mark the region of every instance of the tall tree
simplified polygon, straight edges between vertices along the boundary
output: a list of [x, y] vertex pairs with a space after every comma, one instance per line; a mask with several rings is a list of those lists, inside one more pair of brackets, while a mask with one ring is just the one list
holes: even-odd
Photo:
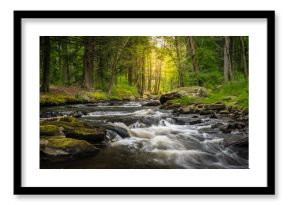
[[189, 38], [189, 42], [191, 54], [190, 57], [191, 55], [192, 66], [196, 76], [198, 85], [200, 85], [201, 84], [199, 78], [199, 65], [197, 61], [196, 54], [196, 43], [192, 36], [187, 37]]
[[232, 80], [232, 66], [231, 62], [230, 47], [230, 38], [229, 36], [225, 36], [224, 39], [225, 40], [224, 43], [224, 80], [227, 81]]
[[140, 96], [143, 96], [145, 89], [145, 48], [143, 48], [143, 50], [141, 60], [141, 83], [140, 92]]
[[114, 49], [116, 49], [116, 53], [113, 56], [111, 67], [111, 76], [109, 85], [108, 96], [111, 96], [112, 89], [115, 82], [116, 73], [117, 65], [118, 62], [123, 50], [128, 42], [129, 38], [130, 37], [126, 37], [125, 40], [122, 36], [119, 40], [120, 41], [118, 46]]
[[248, 69], [246, 57], [246, 52], [243, 38], [244, 37], [240, 36], [241, 47], [242, 51], [241, 52], [243, 69], [245, 78], [248, 79]]
[[51, 50], [50, 37], [48, 36], [44, 36], [46, 37], [41, 37], [40, 40], [42, 41], [43, 55], [43, 66], [42, 64], [43, 70], [43, 76], [42, 80], [41, 91], [45, 92], [49, 92], [50, 80], [50, 60]]
[[95, 45], [95, 38], [90, 36], [88, 37], [84, 37], [84, 48], [85, 48], [83, 60], [84, 61], [83, 78], [83, 86], [86, 90], [90, 90], [92, 87], [92, 80], [94, 63]]
[[152, 64], [151, 59], [152, 61], [151, 54], [149, 54], [149, 57], [148, 62], [149, 60], [148, 65], [148, 81], [147, 85], [148, 85], [147, 89], [150, 95], [151, 91], [151, 87], [152, 75]]
[[68, 46], [68, 37], [63, 37], [63, 42], [62, 40], [63, 46], [63, 67], [64, 83], [65, 85], [69, 85], [70, 84], [69, 71], [69, 63]]
[[175, 36], [174, 39], [175, 43], [176, 55], [176, 62], [178, 73], [178, 85], [179, 87], [183, 87], [184, 85], [184, 76], [182, 67], [181, 62], [180, 48], [178, 36]]

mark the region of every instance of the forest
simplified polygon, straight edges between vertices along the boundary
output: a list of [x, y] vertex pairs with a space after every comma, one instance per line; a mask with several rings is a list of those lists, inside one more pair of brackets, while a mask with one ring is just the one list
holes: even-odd
[[[248, 168], [248, 112], [249, 40], [248, 36], [40, 36], [40, 139], [41, 168]], [[203, 154], [196, 155], [197, 150]], [[137, 147], [137, 151], [131, 152]]]

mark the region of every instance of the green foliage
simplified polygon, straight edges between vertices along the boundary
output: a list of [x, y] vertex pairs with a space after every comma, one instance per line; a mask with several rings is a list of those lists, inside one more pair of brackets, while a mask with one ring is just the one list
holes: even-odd
[[226, 105], [244, 109], [248, 109], [248, 81], [244, 80], [239, 80], [241, 81], [235, 81], [226, 83], [213, 90], [210, 91], [208, 97], [203, 98], [201, 97], [197, 97], [185, 96], [181, 98], [172, 100], [169, 102], [175, 105], [188, 105], [196, 103], [210, 104], [218, 102], [222, 102]]
[[[222, 36], [195, 36], [191, 38], [186, 36], [94, 36], [92, 53], [94, 61], [93, 63], [93, 69], [90, 74], [90, 81], [84, 79], [84, 72], [85, 68], [84, 63], [87, 58], [85, 54], [85, 41], [87, 37], [83, 36], [51, 36], [49, 41], [51, 46], [50, 52], [50, 84], [59, 87], [67, 86], [68, 88], [72, 86], [79, 87], [80, 91], [76, 93], [67, 93], [41, 94], [40, 101], [41, 106], [93, 102], [104, 100], [133, 100], [147, 93], [158, 95], [162, 94], [181, 86], [184, 87], [201, 86], [212, 90], [209, 97], [202, 100], [206, 101], [223, 100], [223, 97], [232, 96], [233, 100], [228, 100], [241, 106], [246, 107], [248, 103], [247, 85], [241, 80], [245, 78], [243, 58], [240, 56], [245, 56], [246, 63], [248, 66], [248, 50], [249, 48], [247, 36], [239, 37], [231, 37], [231, 55], [233, 74], [233, 81], [230, 85], [224, 84], [223, 67], [223, 54], [225, 38]], [[44, 47], [41, 43], [40, 48], [40, 72], [42, 81], [44, 72], [43, 70]], [[88, 90], [80, 90], [86, 80], [89, 82]], [[110, 98], [106, 95], [110, 91]], [[189, 102], [187, 98], [183, 103]], [[242, 50], [242, 42], [245, 46]], [[194, 66], [196, 62], [199, 66]]]
[[124, 84], [119, 84], [113, 88], [112, 93], [112, 97], [111, 95], [110, 99], [115, 100], [126, 100], [135, 99], [140, 96], [139, 95], [137, 88], [133, 86], [131, 86]]

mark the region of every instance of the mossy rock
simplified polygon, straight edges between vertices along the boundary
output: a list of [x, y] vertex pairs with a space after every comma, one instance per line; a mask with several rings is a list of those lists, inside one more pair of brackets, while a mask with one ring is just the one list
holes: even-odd
[[66, 157], [83, 156], [87, 156], [95, 153], [99, 150], [96, 148], [91, 144], [83, 140], [79, 140], [68, 138], [61, 136], [54, 136], [52, 137], [41, 137], [40, 140], [40, 150], [42, 154], [48, 157]]
[[[102, 142], [105, 138], [106, 134], [106, 130], [103, 128], [96, 128], [92, 127], [86, 123], [80, 121], [73, 117], [65, 117], [55, 120], [48, 120], [41, 122], [41, 126], [51, 126], [56, 127], [62, 130], [66, 137], [87, 141], [91, 143], [97, 143]], [[48, 136], [50, 135], [45, 135]]]
[[41, 125], [52, 125], [56, 126], [60, 128], [63, 128], [64, 131], [71, 130], [80, 127], [88, 127], [90, 126], [85, 123], [80, 121], [73, 117], [64, 117], [59, 119], [53, 120], [46, 120], [41, 122]]
[[58, 135], [60, 134], [60, 130], [59, 127], [58, 127], [54, 125], [44, 125], [40, 126], [40, 136], [53, 136]]
[[65, 135], [68, 137], [81, 140], [84, 140], [91, 143], [98, 143], [104, 141], [106, 134], [106, 130], [102, 128], [92, 128], [84, 127], [81, 127], [70, 130], [64, 130]]
[[183, 96], [200, 97], [207, 97], [208, 95], [208, 90], [206, 88], [198, 86], [194, 86], [190, 87], [183, 87], [177, 88], [173, 90], [172, 91], [172, 92], [176, 92]]
[[40, 97], [40, 106], [54, 106], [68, 104], [74, 104], [78, 102], [78, 100], [71, 96], [63, 95], [55, 95], [51, 94], [45, 95], [42, 94]]

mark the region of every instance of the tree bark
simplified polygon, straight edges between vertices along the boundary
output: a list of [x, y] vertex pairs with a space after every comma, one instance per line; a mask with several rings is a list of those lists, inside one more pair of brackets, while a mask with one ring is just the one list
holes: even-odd
[[129, 54], [129, 60], [130, 62], [128, 68], [128, 83], [131, 87], [133, 84], [133, 65], [132, 58], [132, 54]]
[[179, 87], [183, 87], [184, 85], [183, 73], [181, 65], [180, 52], [180, 47], [179, 43], [178, 38], [176, 35], [174, 38], [175, 42], [176, 54], [176, 63], [178, 71], [178, 85]]
[[63, 67], [64, 81], [65, 85], [69, 85], [70, 81], [69, 76], [69, 63], [68, 48], [67, 41], [68, 41], [67, 37], [64, 37], [63, 42], [64, 56], [63, 58], [64, 62]]
[[145, 87], [145, 52], [143, 49], [141, 64], [141, 83], [140, 96], [142, 97], [144, 93]]
[[42, 37], [43, 39], [43, 79], [41, 89], [42, 92], [49, 92], [50, 80], [50, 52], [51, 50], [50, 37], [46, 36], [47, 37]]
[[242, 53], [241, 51], [242, 55], [243, 69], [245, 78], [248, 79], [248, 70], [246, 58], [245, 46], [244, 44], [243, 37], [240, 37], [240, 39], [242, 51]]
[[199, 77], [199, 65], [197, 61], [196, 54], [196, 43], [194, 39], [193, 40], [192, 36], [187, 37], [189, 38], [190, 47], [191, 53], [191, 57], [193, 69], [196, 75], [197, 83], [199, 86], [201, 83]]
[[84, 42], [85, 49], [84, 56], [84, 60], [83, 79], [83, 88], [87, 89], [85, 90], [90, 90], [92, 87], [92, 79], [94, 63], [95, 40], [94, 37], [85, 37]]
[[150, 95], [151, 91], [151, 87], [152, 75], [152, 69], [151, 56], [149, 57], [148, 68], [148, 85], [147, 89]]
[[231, 74], [232, 71], [231, 66], [230, 48], [230, 37], [226, 36], [225, 35], [224, 50], [224, 80], [227, 81], [231, 80], [232, 75]]

